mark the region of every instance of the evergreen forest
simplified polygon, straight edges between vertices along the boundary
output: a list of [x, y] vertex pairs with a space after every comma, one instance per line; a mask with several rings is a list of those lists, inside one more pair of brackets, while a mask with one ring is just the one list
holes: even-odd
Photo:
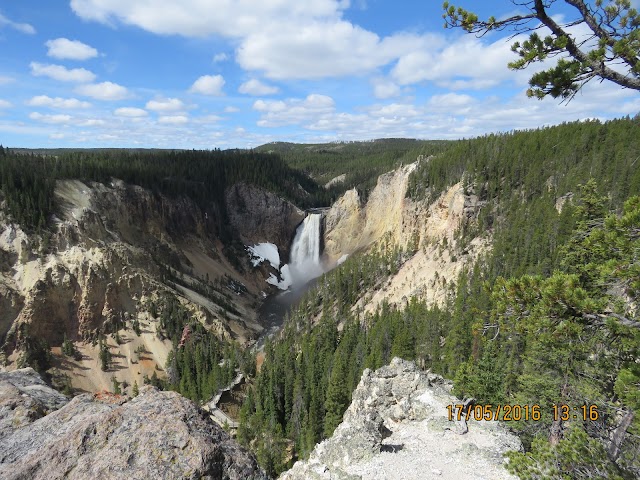
[[[477, 195], [483, 207], [457, 234], [456, 255], [463, 255], [467, 241], [480, 234], [492, 239], [492, 250], [451, 284], [448, 303], [440, 309], [413, 298], [404, 309], [383, 305], [375, 314], [365, 315], [353, 306], [367, 290], [399, 268], [413, 252], [382, 244], [378, 249], [349, 258], [341, 267], [325, 275], [291, 314], [279, 338], [266, 346], [266, 358], [242, 409], [239, 439], [254, 449], [262, 465], [273, 475], [285, 469], [297, 458], [307, 457], [315, 444], [330, 435], [340, 422], [363, 370], [383, 366], [395, 356], [416, 360], [420, 365], [454, 380], [454, 392], [461, 397], [474, 397], [479, 404], [541, 405], [542, 419], [508, 423], [521, 437], [527, 452], [511, 454], [508, 468], [523, 479], [636, 478], [640, 475], [640, 324], [637, 311], [640, 281], [640, 118], [628, 118], [608, 122], [588, 121], [529, 131], [504, 133], [450, 143], [443, 151], [422, 161], [411, 177], [409, 196], [415, 199], [434, 199], [448, 187], [462, 180], [467, 193]], [[590, 419], [552, 418], [553, 404], [596, 409]], [[560, 209], [558, 199], [566, 200]]]

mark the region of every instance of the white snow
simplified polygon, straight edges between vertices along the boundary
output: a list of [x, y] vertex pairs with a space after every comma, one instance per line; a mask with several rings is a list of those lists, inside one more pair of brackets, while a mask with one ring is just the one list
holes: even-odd
[[349, 256], [349, 254], [344, 254], [337, 260], [337, 264], [336, 265], [338, 266], [345, 262]]
[[280, 259], [277, 246], [271, 243], [260, 243], [253, 246], [246, 246], [251, 256], [252, 265], [255, 267], [267, 259], [274, 269], [279, 270], [280, 266]]
[[287, 290], [292, 284], [292, 278], [291, 273], [287, 264], [280, 266], [280, 258], [277, 246], [274, 244], [265, 242], [246, 247], [251, 257], [252, 266], [256, 267], [266, 260], [268, 261], [273, 268], [280, 273], [281, 281], [274, 273], [270, 273], [270, 275], [266, 282], [277, 287], [282, 290]]

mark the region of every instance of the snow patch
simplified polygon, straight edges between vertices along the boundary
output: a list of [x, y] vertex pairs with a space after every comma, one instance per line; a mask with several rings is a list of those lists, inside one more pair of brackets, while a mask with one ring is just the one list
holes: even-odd
[[280, 266], [280, 258], [277, 246], [271, 243], [262, 243], [246, 247], [250, 255], [252, 265], [256, 267], [266, 260], [280, 274], [281, 280], [275, 274], [271, 272], [269, 278], [265, 279], [267, 283], [273, 285], [282, 290], [288, 290], [293, 282], [290, 270], [287, 264]]
[[345, 262], [349, 256], [349, 254], [343, 254], [337, 261], [336, 266], [338, 266]]
[[253, 246], [248, 246], [246, 247], [250, 254], [252, 265], [255, 267], [262, 263], [263, 261], [267, 260], [275, 270], [279, 270], [280, 266], [280, 258], [277, 246], [271, 243], [260, 243]]

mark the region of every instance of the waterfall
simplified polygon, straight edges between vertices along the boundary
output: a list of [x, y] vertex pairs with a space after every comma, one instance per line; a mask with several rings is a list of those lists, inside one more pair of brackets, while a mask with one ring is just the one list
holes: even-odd
[[320, 263], [320, 252], [321, 214], [309, 214], [297, 229], [295, 237], [292, 244], [289, 267], [293, 286], [300, 286], [321, 275], [324, 271]]

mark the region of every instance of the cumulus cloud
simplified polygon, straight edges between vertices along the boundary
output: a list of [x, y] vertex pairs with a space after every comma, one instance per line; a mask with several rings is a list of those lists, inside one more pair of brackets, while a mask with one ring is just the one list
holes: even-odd
[[148, 112], [144, 109], [132, 107], [123, 107], [115, 110], [113, 115], [124, 117], [134, 118], [138, 118], [143, 117], [148, 115]]
[[268, 78], [280, 79], [289, 78], [313, 79], [366, 73], [396, 60], [409, 51], [430, 46], [428, 37], [401, 33], [381, 38], [376, 34], [344, 19], [343, 15], [350, 2], [346, 0], [307, 0], [303, 2], [292, 0], [265, 1], [241, 0], [236, 1], [214, 0], [207, 2], [187, 0], [177, 3], [170, 0], [156, 0], [152, 2], [124, 2], [120, 0], [71, 0], [71, 6], [75, 13], [85, 19], [106, 23], [120, 22], [138, 27], [157, 34], [176, 34], [192, 37], [217, 35], [231, 39], [238, 44], [236, 59], [243, 69], [263, 72]]
[[188, 123], [189, 120], [187, 116], [183, 115], [175, 115], [171, 116], [163, 116], [159, 117], [158, 122], [158, 123], [163, 124], [178, 125], [182, 125]]
[[374, 88], [374, 96], [379, 99], [385, 99], [399, 96], [401, 92], [400, 88], [397, 84], [390, 80], [383, 78], [374, 78], [371, 82]]
[[405, 118], [418, 116], [421, 113], [415, 105], [409, 104], [392, 103], [387, 105], [375, 106], [369, 109], [369, 113], [374, 117], [389, 118]]
[[53, 40], [48, 40], [45, 44], [48, 48], [47, 56], [59, 59], [82, 60], [86, 60], [98, 56], [98, 51], [94, 48], [84, 43], [77, 40], [70, 40], [66, 38], [58, 38]]
[[13, 105], [8, 101], [1, 99], [0, 100], [0, 108], [5, 108], [3, 109], [9, 108]]
[[404, 85], [427, 81], [432, 81], [440, 85], [455, 89], [469, 88], [474, 89], [481, 89], [497, 85], [507, 79], [517, 78], [516, 74], [508, 69], [507, 64], [514, 56], [506, 39], [501, 39], [489, 44], [482, 40], [473, 36], [463, 36], [441, 48], [415, 50], [402, 56], [393, 69], [391, 74], [393, 79], [400, 84]]
[[448, 93], [444, 94], [440, 94], [432, 96], [427, 103], [427, 107], [431, 110], [443, 110], [454, 111], [459, 114], [463, 109], [468, 111], [468, 107], [469, 107], [476, 102], [473, 97], [465, 94]]
[[13, 82], [16, 80], [13, 78], [8, 76], [4, 76], [0, 75], [0, 85], [5, 85]]
[[212, 75], [203, 75], [196, 80], [192, 85], [189, 90], [192, 93], [203, 94], [201, 95], [219, 96], [224, 95], [221, 88], [224, 86], [225, 82], [224, 78], [220, 75], [210, 76]]
[[232, 106], [226, 106], [224, 110], [225, 113], [235, 113], [240, 111], [240, 109], [236, 107]]
[[52, 98], [45, 95], [41, 95], [35, 96], [25, 103], [30, 106], [69, 109], [90, 108], [92, 105], [88, 102], [79, 100], [75, 98], [64, 98], [58, 97]]
[[45, 76], [60, 81], [68, 82], [85, 83], [95, 81], [96, 75], [92, 72], [83, 68], [68, 69], [64, 66], [51, 64], [43, 64], [36, 62], [31, 62], [30, 65], [32, 75], [37, 76]]
[[212, 0], [205, 2], [198, 0], [183, 0], [179, 3], [172, 0], [157, 0], [145, 2], [128, 2], [120, 0], [71, 0], [71, 8], [81, 18], [108, 24], [116, 21], [136, 26], [157, 34], [175, 34], [191, 37], [201, 37], [216, 35], [238, 38], [258, 29], [267, 23], [280, 19], [285, 23], [292, 21], [299, 23], [309, 18], [319, 18], [334, 17], [349, 4], [339, 0], [273, 1], [236, 0], [232, 2], [223, 0]]
[[90, 97], [98, 100], [109, 101], [113, 101], [125, 99], [129, 96], [128, 90], [122, 86], [108, 81], [100, 83], [83, 85], [76, 87], [75, 92], [81, 95]]
[[259, 80], [255, 79], [251, 79], [246, 82], [240, 85], [239, 90], [238, 88], [239, 93], [256, 96], [266, 95], [270, 95], [278, 93], [279, 91], [278, 87], [268, 85], [263, 83]]
[[21, 23], [15, 22], [7, 18], [7, 17], [0, 13], [0, 28], [6, 26], [7, 26], [22, 33], [29, 34], [35, 34], [36, 32], [35, 28], [31, 25], [26, 23]]
[[194, 123], [208, 125], [217, 123], [223, 120], [223, 117], [221, 117], [217, 115], [208, 115], [192, 119]]
[[77, 122], [77, 125], [81, 127], [89, 127], [102, 126], [106, 124], [105, 120], [99, 119], [84, 119], [86, 120], [81, 120]]
[[55, 115], [47, 114], [42, 114], [38, 112], [33, 112], [29, 114], [29, 118], [33, 120], [45, 123], [52, 124], [67, 124], [71, 122], [72, 118], [70, 115], [62, 114], [53, 114]]
[[181, 111], [185, 109], [185, 105], [180, 99], [174, 98], [158, 98], [147, 102], [145, 108], [157, 112], [172, 112]]
[[310, 121], [331, 113], [335, 111], [335, 102], [331, 97], [318, 94], [312, 94], [303, 99], [289, 99], [285, 101], [279, 100], [258, 100], [254, 102], [253, 109], [262, 113], [262, 117], [258, 122], [258, 126], [269, 127], [273, 127], [299, 124]]
[[227, 54], [223, 52], [222, 52], [214, 55], [212, 59], [213, 63], [217, 63], [226, 61], [229, 58]]
[[280, 24], [250, 33], [243, 41], [237, 51], [237, 61], [243, 69], [263, 71], [266, 77], [277, 79], [295, 78], [304, 79], [316, 79], [339, 76], [363, 74], [385, 65], [398, 58], [409, 49], [426, 46], [426, 39], [417, 35], [399, 34], [381, 39], [378, 35], [344, 20], [309, 21], [305, 24]]

